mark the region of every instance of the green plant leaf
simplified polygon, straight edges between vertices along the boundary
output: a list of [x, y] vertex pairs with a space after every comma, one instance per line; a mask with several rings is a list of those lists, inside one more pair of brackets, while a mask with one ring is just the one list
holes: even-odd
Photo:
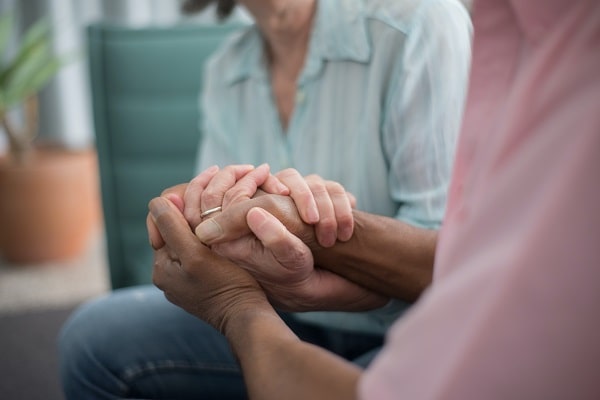
[[50, 22], [47, 18], [43, 17], [38, 20], [26, 31], [25, 36], [23, 40], [23, 45], [26, 47], [34, 45], [39, 42], [43, 40], [48, 42], [48, 36], [51, 30], [51, 26]]
[[2, 72], [0, 75], [0, 86], [4, 87], [6, 82], [10, 80], [12, 75], [21, 68], [22, 64], [27, 62], [32, 53], [35, 53], [40, 46], [49, 46], [50, 42], [50, 26], [47, 19], [42, 18], [29, 28], [26, 33], [19, 50], [17, 54]]
[[43, 60], [41, 64], [36, 65], [28, 71], [28, 74], [21, 79], [5, 93], [5, 106], [8, 108], [20, 103], [33, 94], [42, 90], [64, 65], [70, 58], [65, 57], [61, 58], [52, 56]]
[[63, 61], [58, 58], [54, 58], [47, 63], [43, 68], [38, 70], [36, 74], [28, 82], [28, 84], [24, 91], [25, 93], [25, 97], [28, 97], [34, 93], [40, 91], [57, 73], [63, 65]]
[[43, 68], [52, 58], [51, 52], [47, 43], [39, 43], [28, 53], [28, 57], [24, 58], [20, 64], [18, 69], [15, 69], [12, 74], [7, 77], [7, 81], [4, 83], [4, 87], [7, 92], [14, 93], [15, 89], [27, 85], [27, 81], [31, 80], [33, 76], [37, 74], [37, 71]]

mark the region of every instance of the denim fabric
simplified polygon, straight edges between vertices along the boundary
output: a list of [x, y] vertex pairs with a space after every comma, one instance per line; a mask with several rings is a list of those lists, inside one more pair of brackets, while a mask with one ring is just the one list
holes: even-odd
[[[225, 338], [210, 326], [167, 301], [162, 293], [153, 286], [120, 289], [107, 296], [91, 301], [77, 309], [64, 326], [59, 339], [60, 357], [60, 373], [66, 399], [87, 399], [241, 399], [246, 398], [244, 382], [237, 363]], [[348, 359], [356, 359], [359, 365], [366, 366], [382, 343], [382, 336], [338, 332], [298, 322], [293, 316], [282, 314], [283, 318], [302, 339], [329, 349]]]

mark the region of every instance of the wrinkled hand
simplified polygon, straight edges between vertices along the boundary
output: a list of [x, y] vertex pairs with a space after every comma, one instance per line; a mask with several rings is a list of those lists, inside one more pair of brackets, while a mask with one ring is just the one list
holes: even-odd
[[[307, 215], [302, 216], [301, 211], [315, 207], [314, 211], [323, 215], [320, 233], [333, 232], [328, 246], [332, 245], [338, 235], [351, 237], [353, 221], [351, 208], [355, 200], [339, 185], [314, 175], [304, 179], [294, 170], [286, 170], [276, 176], [292, 188], [290, 196], [262, 196], [250, 200], [259, 186], [271, 179], [267, 165], [254, 169], [250, 166], [232, 166], [224, 169], [210, 168], [199, 175], [188, 185], [178, 185], [163, 192], [163, 196], [168, 196], [185, 213], [192, 227], [199, 220], [201, 211], [223, 203], [226, 233], [219, 224], [208, 223], [219, 216], [218, 212], [203, 224], [200, 235], [206, 243], [221, 243], [212, 247], [217, 253], [233, 261], [251, 273], [268, 293], [270, 301], [280, 309], [293, 311], [316, 310], [351, 310], [368, 309], [385, 304], [385, 299], [326, 270], [315, 269], [311, 251], [322, 249], [319, 237], [319, 228], [306, 223]], [[147, 226], [153, 247], [158, 247], [164, 242], [150, 220]], [[267, 190], [286, 194], [287, 187], [282, 187], [278, 180], [271, 180]], [[351, 216], [344, 220], [344, 214]], [[269, 210], [270, 214], [261, 209]]]
[[274, 194], [286, 195], [290, 193], [289, 189], [274, 176], [270, 174], [270, 168], [266, 163], [255, 168], [251, 165], [231, 165], [221, 169], [216, 166], [211, 167], [202, 172], [189, 182], [183, 195], [184, 207], [184, 214], [191, 227], [195, 228], [202, 220], [201, 215], [203, 211], [221, 206], [224, 210], [232, 204], [252, 198], [260, 188], [262, 192]]
[[[317, 240], [322, 247], [332, 247], [337, 240], [346, 241], [352, 237], [354, 226], [352, 210], [355, 206], [356, 201], [353, 195], [347, 192], [341, 184], [333, 181], [326, 180], [314, 174], [303, 178], [297, 170], [289, 168], [274, 174], [278, 179], [290, 189], [290, 194], [302, 216], [303, 221], [314, 224]], [[312, 210], [316, 206], [316, 215], [311, 221], [303, 214], [303, 210]]]
[[207, 322], [224, 334], [227, 329], [228, 321], [243, 312], [265, 310], [271, 310], [264, 293], [257, 282], [248, 272], [216, 254], [202, 244], [192, 232], [182, 213], [180, 198], [168, 196], [176, 201], [174, 203], [163, 197], [153, 199], [149, 204], [149, 213], [148, 224], [149, 232], [156, 230], [164, 240], [164, 244], [154, 249], [155, 262], [153, 272], [153, 283], [163, 291], [168, 300]]
[[250, 165], [232, 165], [220, 170], [215, 166], [204, 171], [192, 180], [187, 187], [183, 197], [185, 206], [184, 215], [193, 228], [203, 221], [201, 217], [202, 211], [221, 206], [224, 210], [232, 204], [252, 198], [265, 192], [272, 194], [289, 195], [293, 200], [303, 221], [315, 226], [317, 240], [323, 247], [332, 247], [337, 240], [348, 241], [352, 235], [354, 222], [352, 212], [356, 200], [339, 183], [325, 180], [317, 175], [302, 177], [296, 169], [286, 169], [272, 176], [267, 163], [255, 168]]
[[329, 310], [342, 310], [355, 311], [372, 309], [384, 305], [387, 299], [327, 270], [315, 267], [311, 250], [324, 249], [317, 243], [313, 227], [302, 221], [289, 197], [285, 196], [266, 195], [231, 206], [220, 214], [204, 222], [197, 227], [196, 234], [203, 242], [212, 244], [212, 249], [250, 272], [259, 282], [267, 294], [271, 303], [281, 310], [294, 311]]
[[[257, 193], [269, 193], [285, 195], [289, 194], [289, 189], [270, 173], [269, 166], [264, 164], [256, 168], [250, 165], [232, 165], [220, 170], [218, 166], [209, 167], [198, 175], [188, 183], [180, 184], [163, 190], [161, 196], [166, 197], [170, 196], [170, 200], [176, 202], [179, 208], [183, 210], [184, 215], [193, 230], [202, 220], [201, 214], [205, 210], [219, 206], [226, 208], [231, 204], [249, 199]], [[159, 233], [151, 224], [147, 224], [151, 243], [156, 247], [161, 246], [164, 242]]]

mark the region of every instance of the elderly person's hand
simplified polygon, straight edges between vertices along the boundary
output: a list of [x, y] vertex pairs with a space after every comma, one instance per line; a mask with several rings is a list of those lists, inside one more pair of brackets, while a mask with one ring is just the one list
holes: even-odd
[[[202, 222], [203, 216], [208, 210], [225, 209], [230, 205], [254, 197], [258, 191], [274, 194], [289, 195], [290, 191], [281, 181], [271, 174], [269, 166], [265, 164], [255, 168], [251, 165], [231, 165], [221, 169], [217, 166], [208, 168], [193, 178], [185, 188], [183, 195], [184, 205], [184, 215], [193, 229]], [[163, 194], [171, 192], [171, 188], [164, 191]]]
[[[352, 214], [353, 198], [337, 183], [326, 181], [315, 175], [307, 177], [306, 181], [294, 170], [286, 170], [276, 176], [288, 185], [283, 187], [279, 180], [270, 175], [268, 165], [254, 169], [250, 166], [231, 166], [221, 170], [210, 168], [199, 175], [188, 185], [178, 185], [163, 192], [163, 196], [167, 196], [181, 209], [192, 228], [201, 219], [201, 210], [213, 209], [216, 204], [221, 204], [227, 222], [229, 238], [235, 236], [235, 240], [221, 240], [220, 244], [213, 246], [214, 251], [249, 271], [267, 291], [270, 301], [280, 309], [294, 311], [317, 310], [365, 310], [385, 304], [385, 299], [329, 271], [315, 268], [311, 250], [322, 249], [318, 236], [320, 232], [331, 232], [335, 243], [338, 227], [345, 227], [340, 232], [349, 238], [352, 232]], [[301, 210], [311, 209], [326, 216], [320, 230], [305, 222], [310, 212], [301, 215]], [[148, 227], [151, 242], [156, 249], [164, 242], [150, 219]], [[262, 192], [250, 201], [260, 185], [272, 192], [278, 192], [287, 196], [269, 196]], [[212, 224], [203, 224], [204, 237], [211, 240], [217, 239], [206, 236], [206, 229], [219, 227]], [[220, 214], [215, 212], [207, 220]], [[291, 192], [296, 198], [286, 195]], [[337, 224], [338, 217], [343, 223]], [[263, 208], [275, 215], [265, 212]]]
[[228, 166], [220, 170], [214, 166], [204, 171], [192, 180], [187, 187], [183, 197], [185, 206], [184, 215], [193, 228], [202, 222], [202, 215], [209, 210], [225, 209], [232, 204], [266, 193], [288, 195], [293, 199], [303, 222], [315, 225], [317, 239], [320, 245], [330, 248], [337, 240], [346, 241], [352, 236], [353, 228], [352, 209], [356, 200], [339, 183], [325, 180], [314, 174], [303, 178], [296, 169], [286, 169], [272, 176], [267, 163], [255, 168], [249, 165], [236, 165]]
[[231, 206], [218, 215], [203, 222], [196, 228], [196, 234], [203, 242], [212, 243], [212, 249], [250, 272], [259, 282], [268, 295], [269, 299], [278, 309], [291, 311], [337, 310], [360, 311], [383, 306], [388, 299], [327, 270], [315, 267], [312, 252], [324, 249], [317, 242], [314, 227], [302, 221], [290, 196], [264, 195]]
[[149, 221], [164, 240], [163, 246], [155, 247], [155, 260], [153, 272], [153, 280], [156, 286], [163, 291], [168, 300], [207, 322], [220, 331], [226, 333], [229, 321], [239, 315], [256, 312], [273, 312], [260, 286], [248, 272], [229, 261], [217, 255], [204, 245], [200, 241], [192, 232], [180, 209], [181, 204], [177, 204], [164, 197], [152, 199], [149, 205]]
[[[270, 173], [268, 165], [264, 164], [256, 168], [250, 165], [231, 165], [221, 170], [216, 166], [209, 167], [198, 175], [188, 183], [179, 184], [163, 190], [161, 196], [173, 195], [170, 200], [177, 202], [190, 226], [193, 230], [202, 220], [204, 211], [226, 208], [230, 204], [248, 199], [255, 195], [257, 191], [275, 194], [288, 195], [290, 190]], [[158, 231], [151, 223], [147, 223], [150, 240], [154, 247], [160, 247], [164, 242]], [[220, 206], [202, 206], [203, 200], [205, 204], [216, 204]], [[205, 189], [213, 181], [211, 191]], [[207, 211], [212, 214], [215, 212]]]
[[[332, 247], [337, 240], [346, 241], [352, 237], [354, 222], [352, 210], [355, 206], [356, 201], [353, 195], [345, 190], [343, 186], [337, 182], [326, 180], [315, 174], [304, 177], [303, 178], [297, 170], [289, 168], [274, 174], [278, 179], [290, 189], [290, 195], [294, 201], [304, 222], [315, 224], [315, 230], [318, 243], [324, 247]], [[316, 205], [318, 218], [316, 222], [308, 220], [303, 214], [303, 210], [308, 209], [312, 201]]]
[[[354, 225], [352, 210], [355, 206], [355, 197], [346, 191], [339, 183], [325, 180], [316, 175], [311, 175], [304, 178], [295, 169], [287, 169], [271, 176], [267, 163], [255, 168], [250, 165], [230, 165], [221, 170], [215, 166], [206, 169], [187, 184], [181, 184], [164, 190], [162, 196], [172, 192], [183, 199], [184, 215], [193, 229], [202, 222], [203, 217], [213, 215], [235, 203], [268, 193], [272, 194], [289, 195], [294, 201], [302, 220], [307, 223], [315, 225], [317, 240], [321, 246], [330, 247], [338, 240], [347, 241], [352, 235]], [[150, 235], [151, 241], [157, 245], [163, 241], [155, 230], [151, 228]]]

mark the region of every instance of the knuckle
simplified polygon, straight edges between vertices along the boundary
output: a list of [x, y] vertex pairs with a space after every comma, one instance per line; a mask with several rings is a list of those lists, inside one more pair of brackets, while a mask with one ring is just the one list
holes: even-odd
[[324, 216], [319, 222], [318, 224], [322, 230], [333, 230], [337, 229], [337, 222], [336, 218], [332, 217]]
[[203, 181], [206, 179], [203, 177], [204, 176], [200, 174], [191, 179], [188, 185], [188, 187], [191, 186], [197, 187], [197, 186], [201, 187], [204, 186]]
[[327, 190], [333, 195], [335, 195], [340, 196], [345, 195], [346, 191], [344, 187], [339, 183], [338, 182], [328, 181], [326, 185], [327, 186]]
[[240, 189], [232, 189], [228, 191], [227, 191], [223, 197], [223, 200], [222, 205], [225, 206], [229, 204], [235, 203], [238, 198], [243, 196]]
[[224, 194], [223, 199], [223, 206], [230, 204], [235, 203], [242, 199], [247, 199], [251, 197], [255, 192], [255, 188], [250, 182], [246, 182], [240, 181], [235, 187], [229, 190]]
[[274, 175], [281, 179], [283, 178], [287, 178], [296, 176], [300, 176], [299, 172], [296, 169], [292, 168], [287, 168], [281, 171]]
[[290, 262], [298, 268], [304, 268], [309, 261], [312, 261], [312, 256], [310, 252], [307, 248], [303, 247], [299, 248], [298, 247], [294, 247], [289, 250]]
[[310, 185], [310, 189], [312, 193], [316, 196], [319, 195], [319, 196], [328, 194], [328, 190], [326, 186], [321, 182], [317, 182], [319, 183], [311, 183]]
[[240, 177], [244, 175], [252, 170], [252, 168], [248, 168], [248, 166], [246, 165], [228, 165], [230, 166], [226, 166], [223, 170], [225, 175], [226, 175], [231, 179], [236, 180]]
[[322, 183], [325, 182], [323, 178], [319, 175], [315, 174], [310, 174], [304, 177], [304, 179], [308, 182], [312, 183], [314, 182], [318, 182]]
[[237, 170], [237, 166], [235, 165], [228, 165], [222, 169], [222, 171], [228, 174], [234, 175], [236, 170]]
[[152, 273], [152, 281], [155, 286], [162, 290], [163, 290], [163, 284], [160, 272], [158, 270], [158, 266], [155, 262], [154, 267]]
[[184, 195], [189, 198], [196, 198], [202, 193], [205, 188], [205, 186], [202, 182], [198, 182], [195, 177], [189, 184], [186, 189]]
[[294, 191], [294, 192], [293, 196], [299, 199], [306, 201], [310, 200], [313, 196], [314, 191], [313, 191], [309, 188], [299, 188]]
[[338, 216], [337, 220], [339, 225], [348, 226], [349, 226], [353, 225], [354, 221], [354, 220], [351, 213], [342, 213], [342, 214]]
[[223, 194], [213, 188], [209, 188], [203, 192], [201, 196], [201, 204], [205, 204], [209, 205], [204, 208], [220, 205], [222, 201]]

